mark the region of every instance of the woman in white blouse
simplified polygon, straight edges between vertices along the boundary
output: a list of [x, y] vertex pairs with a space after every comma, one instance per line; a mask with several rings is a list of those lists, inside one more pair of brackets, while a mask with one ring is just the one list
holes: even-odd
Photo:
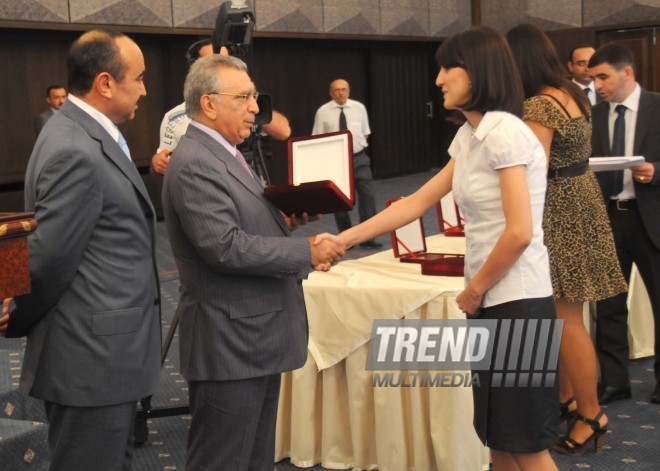
[[[348, 248], [404, 225], [418, 218], [451, 190], [465, 220], [466, 243], [465, 288], [457, 297], [458, 306], [470, 317], [489, 319], [555, 319], [547, 251], [543, 243], [542, 216], [546, 185], [546, 160], [544, 150], [536, 137], [522, 121], [523, 91], [509, 47], [501, 34], [490, 28], [478, 27], [455, 35], [443, 43], [435, 55], [441, 70], [435, 83], [442, 90], [445, 108], [459, 110], [467, 120], [456, 135], [449, 149], [451, 160], [440, 172], [417, 191], [368, 220], [336, 236], [321, 234], [317, 239], [332, 238]], [[494, 470], [557, 470], [548, 450], [557, 440], [558, 417], [556, 413], [557, 387], [490, 387], [490, 375], [486, 372], [480, 375], [482, 385], [473, 387], [475, 398], [475, 429], [484, 443], [490, 447]]]

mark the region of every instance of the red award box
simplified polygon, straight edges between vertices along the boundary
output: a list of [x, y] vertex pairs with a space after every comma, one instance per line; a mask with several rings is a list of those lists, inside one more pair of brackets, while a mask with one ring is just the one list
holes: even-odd
[[464, 237], [464, 221], [457, 206], [454, 201], [452, 193], [451, 192], [442, 198], [440, 202], [436, 204], [436, 209], [440, 231], [444, 233], [446, 237]]
[[[422, 267], [422, 274], [445, 276], [464, 276], [464, 255], [460, 254], [428, 253], [426, 243], [423, 222], [420, 218], [390, 233], [394, 255], [398, 258], [400, 262], [409, 263], [419, 263]], [[386, 202], [387, 206], [401, 199], [397, 199], [391, 199]]]
[[36, 228], [37, 224], [33, 213], [0, 213], [0, 268], [0, 301], [7, 298], [29, 293], [31, 289], [29, 271], [29, 262], [27, 236]]
[[309, 215], [331, 213], [351, 210], [355, 203], [355, 194], [353, 182], [353, 168], [352, 137], [349, 131], [338, 132], [288, 139], [289, 184], [272, 186], [264, 190], [265, 197], [287, 215], [294, 214], [299, 215], [305, 212]]

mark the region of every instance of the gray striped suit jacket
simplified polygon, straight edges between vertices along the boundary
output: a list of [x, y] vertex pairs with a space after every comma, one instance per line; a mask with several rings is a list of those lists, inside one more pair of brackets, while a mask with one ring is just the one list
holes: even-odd
[[112, 405], [136, 400], [155, 392], [160, 372], [160, 352], [161, 346], [159, 296], [155, 258], [155, 214], [145, 187], [135, 166], [101, 125], [81, 109], [68, 100], [39, 135], [28, 165], [25, 181], [25, 210], [35, 212], [38, 228], [29, 238], [30, 268], [32, 280], [32, 293], [15, 298], [17, 308], [10, 317], [8, 336], [27, 336], [27, 344], [20, 386], [22, 391], [38, 398], [63, 405], [91, 407]]
[[186, 134], [180, 141], [165, 174], [163, 190], [163, 207], [171, 244], [180, 275], [180, 353], [182, 374], [189, 380], [235, 380], [269, 375], [302, 367], [307, 357], [307, 321], [300, 279], [306, 276], [311, 268], [311, 252], [306, 238], [288, 238], [289, 230], [278, 210], [265, 199], [261, 186], [222, 145], [205, 132], [190, 125]]

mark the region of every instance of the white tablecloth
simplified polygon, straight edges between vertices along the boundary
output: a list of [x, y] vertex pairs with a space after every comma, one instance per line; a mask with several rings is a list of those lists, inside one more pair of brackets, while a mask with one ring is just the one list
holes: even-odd
[[[312, 273], [304, 285], [310, 332], [308, 361], [302, 369], [283, 375], [277, 428], [276, 461], [288, 457], [296, 466], [309, 467], [319, 463], [328, 468], [378, 469], [384, 471], [445, 469], [467, 471], [484, 469], [488, 462], [488, 452], [480, 443], [472, 427], [473, 406], [471, 388], [423, 387], [400, 388], [372, 387], [372, 372], [364, 370], [373, 319], [449, 319], [464, 318], [454, 300], [463, 287], [463, 278], [423, 276], [419, 264], [397, 262], [390, 250], [358, 260], [341, 262], [328, 273]], [[649, 301], [639, 277], [634, 276], [631, 285], [630, 306], [631, 357], [653, 355], [653, 332]], [[465, 239], [435, 236], [427, 238], [428, 252], [465, 253]]]

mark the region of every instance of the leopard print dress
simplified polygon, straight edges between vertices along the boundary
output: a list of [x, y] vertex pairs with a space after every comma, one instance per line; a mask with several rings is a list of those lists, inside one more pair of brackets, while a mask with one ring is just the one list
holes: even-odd
[[[618, 262], [611, 228], [600, 188], [592, 171], [588, 170], [585, 174], [573, 177], [560, 177], [548, 179], [543, 221], [544, 238], [548, 249], [553, 290], [555, 299], [564, 298], [570, 301], [597, 301], [625, 292], [627, 287]], [[536, 96], [525, 100], [524, 113], [525, 119], [537, 121], [544, 126], [555, 130], [550, 150], [549, 168], [560, 169], [588, 160], [591, 153], [591, 123], [583, 116], [572, 118], [567, 117], [545, 97]]]

